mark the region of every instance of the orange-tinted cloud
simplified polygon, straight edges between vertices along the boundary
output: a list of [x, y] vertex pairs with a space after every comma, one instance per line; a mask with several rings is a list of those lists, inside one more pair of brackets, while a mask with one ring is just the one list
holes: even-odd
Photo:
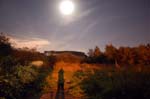
[[10, 40], [12, 44], [13, 42], [13, 46], [17, 48], [21, 48], [25, 47], [32, 48], [36, 48], [37, 50], [42, 48], [42, 47], [50, 45], [50, 42], [48, 40], [39, 38], [21, 38], [23, 39], [19, 38], [11, 37]]

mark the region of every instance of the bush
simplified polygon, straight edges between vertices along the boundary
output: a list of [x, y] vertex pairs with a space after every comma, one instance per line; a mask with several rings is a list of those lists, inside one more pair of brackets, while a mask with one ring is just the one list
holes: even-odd
[[30, 66], [24, 66], [18, 65], [18, 62], [13, 62], [16, 60], [11, 57], [5, 57], [2, 61], [1, 59], [0, 70], [0, 97], [3, 97], [7, 99], [23, 99], [23, 97], [24, 97], [30, 94], [30, 95], [37, 94], [41, 91], [42, 87], [43, 80], [45, 76], [41, 75], [41, 70], [40, 70], [37, 68]]
[[95, 73], [94, 74], [90, 74], [86, 77], [85, 78], [81, 83], [81, 88], [84, 92], [87, 95], [88, 99], [150, 99], [150, 72], [136, 72], [132, 70], [125, 70], [117, 71], [113, 69], [108, 70], [107, 68], [107, 70], [95, 71]]

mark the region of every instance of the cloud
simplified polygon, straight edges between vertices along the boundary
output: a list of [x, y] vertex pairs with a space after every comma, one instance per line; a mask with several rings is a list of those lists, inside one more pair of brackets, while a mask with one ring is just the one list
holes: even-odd
[[13, 46], [17, 48], [21, 48], [25, 47], [32, 48], [36, 48], [37, 50], [42, 49], [42, 48], [51, 44], [48, 40], [43, 39], [39, 38], [21, 38], [11, 37], [10, 40], [11, 43], [13, 43]]
[[92, 14], [92, 12], [93, 12], [100, 6], [96, 6], [94, 7], [81, 12], [77, 15], [74, 15], [70, 17], [66, 17], [65, 22], [63, 20], [62, 24], [65, 25], [69, 25], [71, 23], [79, 21], [84, 18]]

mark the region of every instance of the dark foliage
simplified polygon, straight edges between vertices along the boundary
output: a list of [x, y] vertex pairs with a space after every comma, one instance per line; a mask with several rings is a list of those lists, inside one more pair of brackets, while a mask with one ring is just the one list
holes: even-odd
[[12, 48], [10, 43], [9, 42], [9, 38], [7, 37], [2, 33], [0, 33], [0, 58], [4, 56], [10, 55], [12, 51]]
[[149, 99], [150, 97], [150, 75], [149, 71], [135, 72], [137, 71], [129, 70], [130, 69], [126, 70], [118, 71], [112, 69], [108, 70], [108, 69], [106, 70], [100, 71], [96, 71], [94, 72], [96, 73], [87, 75], [89, 77], [87, 77], [83, 80], [81, 84], [81, 88], [82, 88], [84, 92], [87, 96], [88, 99]]
[[44, 82], [45, 77], [51, 72], [51, 68], [48, 67], [44, 68], [38, 68], [34, 66], [30, 66], [30, 62], [34, 61], [35, 60], [41, 60], [45, 63], [47, 63], [44, 65], [48, 65], [48, 59], [45, 55], [38, 52], [32, 50], [20, 49], [16, 49], [11, 46], [11, 43], [10, 43], [8, 38], [2, 34], [0, 36], [0, 99], [23, 99], [24, 97], [33, 96], [35, 93], [36, 95], [39, 94], [42, 90], [42, 88], [45, 82]]
[[[111, 64], [115, 64], [116, 62], [121, 65], [129, 65], [127, 66], [140, 64], [145, 65], [150, 65], [150, 44], [146, 44], [148, 45], [140, 45], [137, 47], [124, 47], [116, 48], [112, 45], [107, 45], [105, 50], [106, 51], [100, 54], [99, 48], [97, 47], [96, 46], [95, 50], [90, 49], [88, 53], [89, 54], [88, 58], [85, 59], [85, 62], [90, 63], [96, 63]], [[96, 53], [98, 54], [95, 54]]]

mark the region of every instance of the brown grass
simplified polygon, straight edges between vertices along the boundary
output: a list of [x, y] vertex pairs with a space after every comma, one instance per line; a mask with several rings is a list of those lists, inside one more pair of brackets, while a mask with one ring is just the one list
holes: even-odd
[[57, 62], [54, 67], [54, 69], [52, 73], [52, 74], [49, 75], [46, 79], [47, 83], [48, 81], [48, 86], [45, 86], [44, 91], [45, 89], [45, 93], [46, 92], [50, 90], [57, 90], [57, 85], [58, 75], [58, 71], [62, 68], [64, 70], [64, 74], [65, 84], [64, 83], [65, 87], [64, 85], [65, 90], [71, 89], [69, 88], [73, 86], [79, 81], [75, 81], [73, 77], [73, 76], [75, 72], [80, 70], [85, 71], [89, 70], [92, 71], [94, 69], [99, 69], [99, 65], [95, 64], [92, 65], [88, 64], [72, 63], [65, 62], [61, 61], [62, 62]]

